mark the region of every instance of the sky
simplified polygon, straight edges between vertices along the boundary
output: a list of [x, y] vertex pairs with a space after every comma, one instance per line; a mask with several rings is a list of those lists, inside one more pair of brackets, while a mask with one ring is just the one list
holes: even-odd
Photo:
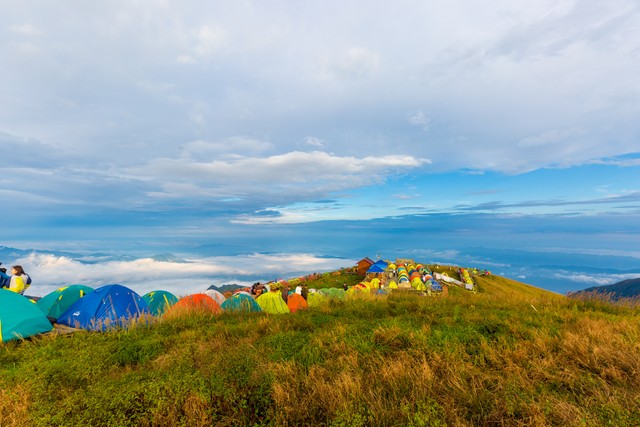
[[[543, 0], [531, 3], [454, 1], [337, 2], [249, 1], [24, 1], [0, 0], [0, 149], [4, 156], [0, 185], [3, 202], [0, 244], [17, 248], [157, 254], [169, 252], [203, 257], [276, 252], [354, 258], [431, 249], [469, 255], [471, 247], [498, 251], [523, 250], [630, 257], [624, 271], [637, 267], [640, 225], [640, 5], [634, 0], [589, 1]], [[508, 252], [492, 252], [492, 263], [510, 264]], [[586, 275], [583, 284], [594, 285], [594, 276]]]

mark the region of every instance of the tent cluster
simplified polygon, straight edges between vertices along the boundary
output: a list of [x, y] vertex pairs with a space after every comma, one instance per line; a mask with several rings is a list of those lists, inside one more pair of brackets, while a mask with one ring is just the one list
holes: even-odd
[[465, 285], [465, 288], [469, 290], [473, 290], [474, 288], [474, 283], [467, 269], [461, 268], [459, 270], [459, 274], [462, 281]]
[[16, 293], [0, 288], [0, 342], [23, 339], [53, 330], [53, 324], [92, 331], [105, 331], [126, 326], [137, 321], [142, 321], [149, 316], [160, 316], [173, 317], [195, 312], [218, 314], [224, 312], [263, 312], [271, 314], [291, 313], [321, 304], [327, 298], [344, 298], [344, 289], [331, 289], [320, 291], [310, 290], [306, 300], [299, 293], [287, 292], [286, 302], [281, 291], [282, 283], [272, 283], [266, 292], [255, 298], [246, 289], [240, 290], [226, 297], [212, 286], [203, 293], [189, 295], [179, 298], [169, 292], [161, 290], [153, 291], [141, 296], [134, 291], [124, 286], [116, 284], [103, 286], [95, 289], [79, 284], [62, 287], [35, 301]]
[[[461, 281], [443, 274], [433, 273], [424, 265], [405, 261], [394, 263], [380, 260], [370, 266], [365, 280], [350, 288], [306, 289], [307, 276], [285, 281], [271, 282], [257, 287], [267, 292], [254, 292], [255, 286], [221, 294], [214, 285], [202, 293], [189, 295], [179, 298], [169, 292], [161, 290], [153, 291], [141, 296], [129, 288], [116, 284], [93, 288], [77, 284], [60, 288], [35, 302], [23, 296], [0, 288], [0, 342], [24, 338], [51, 331], [54, 324], [94, 331], [104, 331], [129, 325], [138, 321], [144, 321], [150, 316], [161, 316], [172, 317], [194, 312], [203, 312], [217, 315], [223, 312], [264, 312], [270, 314], [292, 313], [322, 304], [329, 299], [344, 299], [346, 295], [364, 292], [383, 296], [393, 289], [410, 289], [430, 294], [444, 291], [441, 281], [464, 287], [470, 290], [474, 289], [473, 281], [467, 269], [459, 269]], [[289, 290], [289, 286], [296, 286], [295, 290]]]
[[431, 272], [428, 267], [418, 263], [408, 262], [407, 263], [401, 262], [394, 263], [381, 260], [372, 265], [367, 272], [367, 277], [374, 276], [368, 283], [368, 287], [372, 287], [375, 289], [387, 287], [389, 289], [413, 289], [424, 292], [441, 292], [442, 288], [441, 284], [435, 280]]

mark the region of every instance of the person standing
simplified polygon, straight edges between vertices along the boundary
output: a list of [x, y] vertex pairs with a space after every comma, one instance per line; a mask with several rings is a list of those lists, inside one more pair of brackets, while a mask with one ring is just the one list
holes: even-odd
[[10, 279], [9, 290], [22, 295], [25, 291], [31, 284], [31, 278], [24, 270], [20, 265], [13, 266], [11, 271], [12, 275]]

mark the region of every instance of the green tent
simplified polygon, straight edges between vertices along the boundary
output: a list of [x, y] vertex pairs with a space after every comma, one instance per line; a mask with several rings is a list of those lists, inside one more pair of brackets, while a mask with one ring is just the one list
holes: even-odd
[[424, 291], [426, 290], [426, 286], [425, 285], [419, 277], [416, 277], [412, 280], [411, 285], [414, 289], [415, 289], [419, 291]]
[[258, 297], [256, 301], [262, 310], [264, 312], [272, 314], [279, 314], [290, 313], [290, 310], [286, 302], [283, 300], [281, 292], [278, 291], [274, 292], [269, 291], [263, 294]]
[[308, 296], [307, 297], [307, 302], [309, 307], [314, 307], [321, 306], [325, 301], [325, 296], [318, 292], [309, 292]]
[[178, 298], [173, 294], [167, 291], [160, 290], [158, 291], [153, 291], [146, 294], [141, 298], [148, 304], [149, 310], [152, 315], [161, 315], [177, 302]]
[[47, 332], [51, 330], [52, 326], [48, 319], [36, 305], [25, 297], [21, 295], [5, 289], [0, 289], [0, 342], [30, 337], [37, 334]]
[[88, 293], [93, 291], [93, 288], [78, 284], [62, 287], [54, 291], [37, 301], [37, 305], [44, 314], [49, 317], [56, 320], [76, 301]]
[[346, 293], [344, 289], [336, 288], [326, 288], [319, 291], [322, 294], [328, 297], [333, 298], [344, 299], [346, 295]]

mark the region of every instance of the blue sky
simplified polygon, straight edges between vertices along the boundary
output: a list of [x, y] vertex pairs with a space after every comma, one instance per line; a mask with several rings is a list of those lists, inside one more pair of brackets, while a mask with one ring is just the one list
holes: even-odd
[[[187, 1], [37, 2], [0, 0], [0, 147], [6, 160], [0, 180], [0, 195], [4, 198], [2, 244], [25, 248], [167, 252], [200, 247], [201, 241], [223, 241], [233, 252], [273, 251], [289, 238], [288, 251], [312, 251], [324, 234], [348, 222], [371, 232], [401, 219], [409, 232], [419, 234], [429, 228], [424, 219], [437, 217], [441, 233], [470, 228], [485, 236], [499, 236], [501, 248], [525, 247], [519, 227], [536, 224], [535, 232], [525, 236], [539, 248], [570, 248], [577, 251], [632, 251], [637, 245], [640, 202], [640, 6], [634, 0], [509, 2], [433, 1], [362, 2], [278, 1], [207, 2]], [[364, 233], [348, 243], [350, 253], [381, 250]], [[314, 231], [304, 245], [295, 241], [301, 226]], [[466, 241], [442, 237], [457, 251]], [[323, 253], [339, 251], [327, 244]], [[417, 240], [408, 249], [421, 250]]]

